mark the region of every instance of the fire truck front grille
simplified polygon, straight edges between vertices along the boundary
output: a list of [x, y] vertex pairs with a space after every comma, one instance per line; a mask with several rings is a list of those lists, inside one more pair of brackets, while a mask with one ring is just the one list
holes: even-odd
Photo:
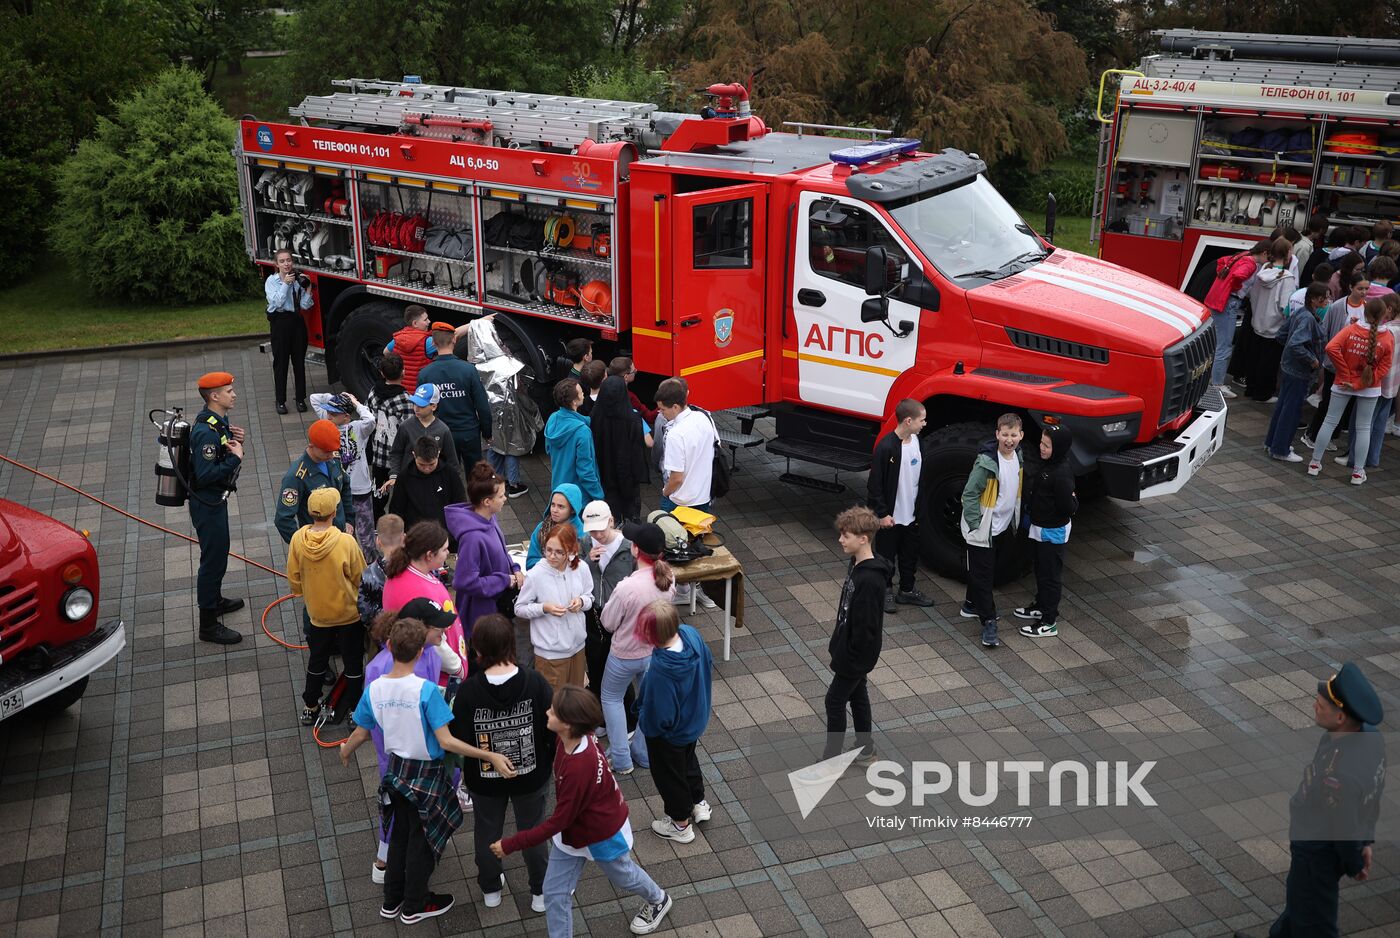
[[1099, 364], [1106, 364], [1110, 358], [1108, 349], [1034, 333], [1009, 327], [1005, 330], [1013, 344], [1024, 349]]
[[21, 641], [25, 627], [38, 618], [37, 582], [16, 588], [9, 585], [0, 585], [0, 659]]
[[1191, 410], [1209, 386], [1210, 374], [1215, 352], [1216, 338], [1213, 323], [1208, 321], [1189, 336], [1164, 352], [1165, 380], [1160, 424], [1166, 424]]

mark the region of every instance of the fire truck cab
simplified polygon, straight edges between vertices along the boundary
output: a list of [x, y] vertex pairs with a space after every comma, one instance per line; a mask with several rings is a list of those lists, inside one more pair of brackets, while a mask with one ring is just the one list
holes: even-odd
[[[958, 497], [974, 458], [1001, 412], [1021, 413], [1030, 439], [1047, 420], [1073, 429], [1075, 469], [1101, 477], [1108, 494], [1131, 500], [1179, 491], [1224, 440], [1225, 404], [1206, 384], [1215, 338], [1203, 306], [1148, 277], [1055, 247], [1030, 228], [986, 180], [980, 158], [957, 150], [921, 151], [919, 142], [858, 129], [796, 125], [795, 132], [774, 132], [751, 113], [743, 85], [712, 85], [710, 106], [697, 115], [662, 113], [652, 105], [352, 79], [349, 93], [307, 98], [294, 112], [301, 125], [243, 121], [239, 155], [250, 257], [264, 266], [284, 246], [316, 280], [317, 306], [307, 314], [313, 344], [325, 347], [330, 373], [358, 391], [369, 385], [368, 363], [398, 326], [402, 302], [422, 302], [450, 318], [492, 313], [538, 379], [550, 382], [563, 339], [591, 334], [605, 355], [627, 348], [643, 373], [683, 377], [701, 407], [777, 418], [769, 452], [841, 471], [867, 470], [874, 444], [903, 397], [926, 403], [924, 557], [945, 574], [963, 571]], [[823, 481], [787, 473], [786, 480], [820, 486]], [[856, 139], [817, 135], [815, 129], [858, 135]], [[307, 239], [323, 238], [319, 257]]]

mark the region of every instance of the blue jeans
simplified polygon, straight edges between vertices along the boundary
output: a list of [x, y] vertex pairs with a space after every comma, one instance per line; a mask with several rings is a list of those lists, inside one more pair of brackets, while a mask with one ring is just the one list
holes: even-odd
[[1380, 398], [1356, 396], [1333, 389], [1329, 407], [1314, 448], [1312, 462], [1321, 463], [1327, 447], [1340, 422], [1348, 401], [1355, 400], [1355, 410], [1356, 431], [1351, 441], [1351, 465], [1353, 469], [1363, 468], [1366, 456], [1370, 454], [1373, 416]]
[[[551, 845], [543, 893], [545, 901], [548, 935], [552, 938], [570, 938], [573, 933], [572, 891], [576, 886], [588, 858], [571, 855]], [[591, 861], [598, 864], [615, 887], [639, 896], [649, 903], [656, 904], [662, 902], [666, 894], [637, 863], [630, 851], [617, 859], [610, 861]]]
[[650, 768], [644, 735], [638, 731], [628, 745], [625, 698], [628, 686], [636, 682], [640, 691], [640, 681], [650, 665], [650, 656], [639, 659], [624, 659], [608, 654], [601, 683], [600, 695], [607, 731], [608, 753], [614, 772], [634, 767]]
[[[679, 506], [664, 494], [660, 496], [659, 503], [661, 509], [668, 512]], [[695, 510], [708, 513], [711, 509], [711, 502], [708, 501], [703, 504], [692, 506]]]
[[[518, 457], [507, 454], [501, 454], [488, 447], [486, 451], [486, 456], [494, 471], [505, 478], [508, 484], [513, 485], [519, 484], [520, 476], [520, 467]], [[471, 469], [466, 466], [468, 474]]]
[[[1367, 468], [1378, 467], [1385, 436], [1389, 420], [1393, 412], [1394, 398], [1379, 397], [1377, 401], [1371, 423], [1371, 430], [1369, 448], [1365, 464]], [[1353, 425], [1353, 437], [1359, 438]]]
[[1233, 350], [1233, 343], [1236, 326], [1236, 320], [1241, 310], [1242, 299], [1231, 295], [1223, 312], [1212, 311], [1212, 321], [1215, 326], [1217, 341], [1210, 381], [1212, 385], [1223, 385], [1226, 377], [1226, 372]]
[[1274, 407], [1266, 436], [1265, 444], [1272, 455], [1282, 458], [1290, 452], [1309, 383], [1309, 378], [1297, 377], [1281, 371], [1278, 392], [1278, 399]]

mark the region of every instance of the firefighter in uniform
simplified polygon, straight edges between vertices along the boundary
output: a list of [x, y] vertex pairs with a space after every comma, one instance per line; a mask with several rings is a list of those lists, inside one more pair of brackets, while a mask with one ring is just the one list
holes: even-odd
[[191, 427], [189, 439], [191, 473], [189, 503], [190, 514], [200, 544], [200, 560], [196, 582], [200, 641], [229, 645], [241, 642], [242, 634], [221, 624], [219, 617], [243, 608], [244, 600], [222, 597], [221, 584], [227, 568], [230, 540], [227, 499], [236, 488], [236, 480], [242, 466], [244, 430], [229, 425], [227, 418], [236, 401], [233, 375], [225, 372], [211, 372], [198, 379], [197, 386], [205, 405]]
[[1386, 772], [1382, 738], [1373, 728], [1383, 720], [1383, 706], [1373, 687], [1356, 664], [1348, 662], [1328, 680], [1319, 682], [1314, 705], [1315, 724], [1327, 731], [1304, 772], [1301, 784], [1290, 801], [1290, 865], [1285, 884], [1285, 909], [1269, 931], [1270, 938], [1337, 938], [1338, 932], [1339, 886], [1343, 875], [1362, 881], [1370, 877], [1374, 837]]
[[336, 455], [340, 447], [340, 430], [329, 420], [321, 419], [312, 423], [308, 430], [308, 444], [305, 452], [294, 461], [282, 479], [274, 523], [284, 542], [290, 544], [293, 533], [312, 521], [307, 508], [307, 496], [316, 489], [329, 486], [339, 489], [341, 500], [336, 512], [335, 525], [354, 535], [354, 506], [351, 494], [349, 477]]

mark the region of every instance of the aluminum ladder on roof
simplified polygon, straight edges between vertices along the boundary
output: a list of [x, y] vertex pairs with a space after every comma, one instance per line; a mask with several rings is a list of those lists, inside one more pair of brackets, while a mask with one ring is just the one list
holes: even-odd
[[[541, 144], [572, 150], [585, 141], [630, 140], [645, 148], [658, 144], [651, 117], [658, 109], [655, 104], [372, 80], [348, 79], [331, 82], [351, 91], [307, 97], [289, 113], [304, 120], [361, 125], [397, 131], [408, 114], [491, 122], [490, 143], [528, 147]], [[442, 136], [451, 132], [422, 127], [422, 136]]]

